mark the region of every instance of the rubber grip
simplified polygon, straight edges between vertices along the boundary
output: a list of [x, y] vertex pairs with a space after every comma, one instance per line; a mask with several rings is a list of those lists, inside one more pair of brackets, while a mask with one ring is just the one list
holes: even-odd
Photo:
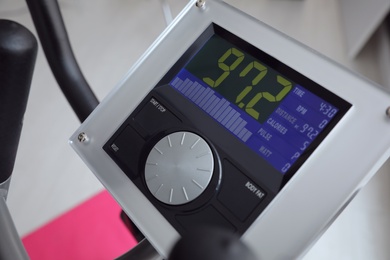
[[26, 109], [31, 82], [37, 53], [37, 41], [33, 34], [27, 29], [21, 25], [12, 21], [0, 19], [0, 183], [5, 182], [11, 175], [13, 170], [22, 127], [24, 114]]

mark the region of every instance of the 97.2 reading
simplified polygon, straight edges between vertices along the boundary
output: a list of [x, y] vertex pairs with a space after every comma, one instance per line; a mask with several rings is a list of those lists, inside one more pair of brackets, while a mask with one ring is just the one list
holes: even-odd
[[[245, 111], [250, 115], [256, 119], [259, 119], [260, 112], [254, 109], [254, 106], [263, 98], [270, 102], [278, 102], [282, 100], [290, 91], [292, 86], [291, 82], [279, 75], [276, 78], [278, 83], [283, 86], [282, 90], [277, 94], [275, 96], [268, 92], [259, 92], [255, 93], [251, 90], [267, 75], [268, 68], [257, 61], [253, 61], [248, 64], [241, 72], [239, 75], [241, 78], [247, 76], [250, 71], [256, 69], [258, 74], [254, 77], [252, 81], [252, 85], [246, 87], [240, 92], [236, 98], [235, 103], [241, 108], [245, 107]], [[236, 48], [230, 48], [219, 58], [218, 63], [218, 67], [223, 71], [221, 75], [215, 81], [208, 77], [203, 78], [204, 82], [216, 89], [230, 74], [244, 59], [244, 54]], [[232, 55], [236, 57], [235, 61], [229, 66], [224, 62]], [[242, 101], [248, 94], [251, 98], [246, 106]]]
[[265, 65], [250, 55], [240, 50], [231, 44], [218, 37], [212, 37], [205, 47], [200, 51], [186, 67], [187, 70], [200, 79], [231, 102], [235, 104], [249, 115], [261, 123], [265, 121], [283, 99], [292, 89], [292, 82], [271, 68]]

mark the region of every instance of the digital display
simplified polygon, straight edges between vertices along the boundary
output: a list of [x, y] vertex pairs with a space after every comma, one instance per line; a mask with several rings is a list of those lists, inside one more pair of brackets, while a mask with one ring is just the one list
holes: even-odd
[[316, 138], [338, 113], [339, 109], [267, 64], [261, 59], [253, 56], [238, 46], [214, 33], [171, 81], [170, 85], [190, 100], [280, 172], [285, 174]]

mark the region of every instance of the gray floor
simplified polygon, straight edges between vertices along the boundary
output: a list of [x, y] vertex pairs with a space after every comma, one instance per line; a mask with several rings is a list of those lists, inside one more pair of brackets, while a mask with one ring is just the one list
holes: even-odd
[[[60, 92], [40, 48], [18, 155], [8, 201], [11, 212], [21, 235], [25, 235], [104, 189], [68, 145], [67, 140], [80, 124]], [[165, 21], [159, 0], [93, 0], [62, 0], [60, 3], [74, 50], [85, 75], [100, 99], [103, 99], [165, 27]], [[228, 2], [256, 17], [338, 62], [382, 84], [381, 76], [378, 72], [375, 49], [375, 38], [356, 60], [352, 61], [347, 58], [340, 20], [338, 0], [307, 0], [299, 1], [277, 0], [229, 0]], [[305, 259], [390, 259], [390, 250], [388, 246], [390, 239], [390, 180], [389, 172], [390, 165], [387, 163], [352, 202], [307, 254]], [[21, 23], [35, 32], [24, 1], [20, 0], [0, 0], [0, 18], [12, 19]], [[186, 5], [186, 0], [169, 0], [174, 16]]]

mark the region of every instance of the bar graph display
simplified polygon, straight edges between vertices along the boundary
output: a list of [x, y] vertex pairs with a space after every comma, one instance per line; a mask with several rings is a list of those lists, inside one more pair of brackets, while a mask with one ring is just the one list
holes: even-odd
[[339, 109], [322, 98], [290, 79], [261, 60], [254, 57], [230, 42], [215, 33], [180, 71], [169, 84], [196, 105], [280, 172], [284, 175], [335, 116]]
[[[208, 114], [233, 133], [240, 139], [245, 142], [254, 134], [245, 127], [248, 123], [248, 119], [246, 115], [242, 116], [242, 112], [241, 112], [227, 100], [207, 86], [203, 86], [196, 81], [193, 76], [184, 70], [181, 74], [179, 74], [171, 84], [175, 88], [201, 108]], [[193, 81], [190, 80], [191, 77]]]

